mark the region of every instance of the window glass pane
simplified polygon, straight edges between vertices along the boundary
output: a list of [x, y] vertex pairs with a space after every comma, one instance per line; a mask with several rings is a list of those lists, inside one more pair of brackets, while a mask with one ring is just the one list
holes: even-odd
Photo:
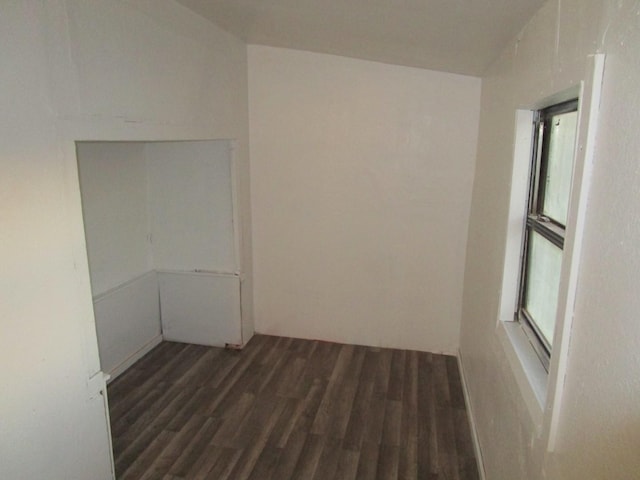
[[574, 148], [577, 122], [577, 111], [555, 115], [551, 119], [550, 128], [546, 134], [549, 135], [548, 159], [545, 183], [543, 214], [565, 225], [567, 216], [573, 161]]
[[562, 250], [532, 230], [530, 233], [527, 266], [527, 272], [525, 290], [525, 308], [542, 334], [551, 346], [555, 324], [562, 255]]

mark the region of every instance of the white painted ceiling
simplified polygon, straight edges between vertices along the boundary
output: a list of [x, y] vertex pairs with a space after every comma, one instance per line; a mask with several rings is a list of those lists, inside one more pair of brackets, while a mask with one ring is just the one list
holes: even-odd
[[506, 44], [523, 26], [545, 0], [176, 0], [184, 5], [249, 43], [304, 50], [457, 73], [479, 76]]

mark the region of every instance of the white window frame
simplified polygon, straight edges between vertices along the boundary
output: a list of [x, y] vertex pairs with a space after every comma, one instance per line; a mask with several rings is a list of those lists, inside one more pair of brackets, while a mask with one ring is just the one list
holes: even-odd
[[[531, 241], [534, 231], [542, 241], [547, 242], [560, 250], [562, 258], [564, 254], [564, 245], [566, 225], [559, 223], [561, 219], [549, 219], [543, 216], [545, 196], [543, 183], [546, 179], [542, 177], [550, 161], [550, 153], [546, 149], [552, 134], [551, 120], [558, 115], [575, 112], [577, 116], [578, 99], [574, 98], [569, 101], [557, 103], [535, 112], [533, 125], [534, 131], [532, 135], [534, 147], [531, 152], [530, 157], [531, 164], [528, 175], [529, 187], [528, 193], [527, 210], [524, 218], [522, 251], [520, 259], [519, 297], [515, 316], [527, 335], [543, 364], [548, 372], [553, 339], [545, 339], [539, 329], [538, 320], [527, 311], [525, 299], [530, 268], [528, 255]], [[577, 129], [577, 125], [573, 137], [572, 172], [574, 167]]]
[[[529, 108], [516, 111], [515, 120], [514, 159], [503, 271], [502, 287], [500, 293], [497, 333], [535, 426], [540, 434], [545, 435], [549, 452], [555, 449], [558, 416], [561, 406], [579, 268], [588, 192], [591, 175], [594, 144], [605, 59], [604, 55], [599, 54], [589, 57], [589, 66], [585, 80], [562, 92], [537, 102]], [[553, 105], [578, 97], [578, 121], [572, 181], [561, 272], [553, 349], [551, 355], [548, 373], [514, 315], [518, 307], [518, 300], [522, 245], [527, 207], [533, 136], [534, 112]]]

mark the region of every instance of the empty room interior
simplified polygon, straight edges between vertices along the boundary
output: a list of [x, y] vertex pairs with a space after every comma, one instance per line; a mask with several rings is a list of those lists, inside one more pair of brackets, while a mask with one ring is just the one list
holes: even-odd
[[640, 478], [640, 214], [640, 135], [640, 2], [636, 0], [305, 0], [2, 0], [0, 7], [1, 323], [0, 478], [33, 480], [184, 479], [293, 479], [586, 480]]

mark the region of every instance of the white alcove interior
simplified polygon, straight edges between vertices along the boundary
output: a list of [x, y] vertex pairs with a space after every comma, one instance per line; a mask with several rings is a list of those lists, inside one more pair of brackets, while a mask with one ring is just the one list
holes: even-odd
[[241, 276], [232, 140], [125, 142], [76, 142], [81, 195], [99, 349], [102, 370], [115, 378], [162, 340], [166, 340], [215, 346], [242, 345]]

